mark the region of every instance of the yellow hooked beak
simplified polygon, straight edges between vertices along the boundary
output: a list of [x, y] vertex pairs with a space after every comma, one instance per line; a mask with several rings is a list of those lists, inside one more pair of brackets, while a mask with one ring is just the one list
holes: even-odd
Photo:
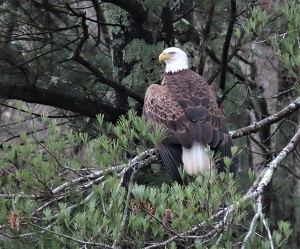
[[166, 53], [164, 53], [164, 52], [159, 55], [159, 60], [160, 62], [165, 60], [170, 59], [174, 57], [174, 54]]

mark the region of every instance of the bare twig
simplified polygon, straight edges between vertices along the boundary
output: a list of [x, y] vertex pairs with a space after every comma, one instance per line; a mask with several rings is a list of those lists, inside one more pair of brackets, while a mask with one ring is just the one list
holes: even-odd
[[65, 3], [66, 8], [74, 15], [80, 18], [81, 18], [81, 26], [83, 31], [78, 44], [76, 46], [75, 50], [73, 54], [73, 57], [76, 58], [81, 52], [83, 46], [86, 41], [88, 40], [89, 36], [88, 27], [86, 23], [86, 14], [83, 12], [77, 12], [74, 10], [72, 8], [69, 3]]
[[252, 219], [249, 230], [244, 239], [243, 244], [241, 248], [241, 249], [245, 249], [246, 244], [249, 240], [254, 232], [255, 228], [255, 226], [259, 217], [261, 216], [262, 212], [262, 197], [260, 194], [257, 199], [257, 211]]
[[91, 246], [95, 246], [103, 248], [113, 248], [110, 246], [105, 244], [92, 242], [87, 241], [83, 241], [67, 235], [63, 233], [56, 232], [52, 230], [45, 228], [36, 224], [32, 222], [29, 223], [29, 224], [40, 229], [44, 232], [46, 232], [60, 236], [67, 239], [77, 242], [78, 244]]
[[[138, 171], [137, 168], [138, 168], [136, 163], [133, 163], [132, 165], [133, 171], [131, 174], [130, 178], [129, 185], [127, 192], [127, 196], [126, 197], [124, 210], [122, 219], [119, 230], [119, 238], [121, 238], [124, 236], [124, 232], [126, 228], [125, 226], [128, 219], [129, 211], [130, 198], [132, 194], [131, 192], [133, 187], [133, 182], [136, 175]], [[115, 240], [113, 246], [114, 249], [119, 241]], [[121, 185], [117, 186], [120, 187]], [[121, 180], [120, 184], [122, 182]], [[124, 174], [123, 175], [124, 177]]]
[[59, 186], [51, 190], [51, 193], [55, 195], [65, 190], [73, 185], [84, 182], [94, 180], [100, 177], [105, 173], [112, 172], [120, 172], [119, 176], [123, 176], [129, 169], [131, 167], [138, 166], [138, 170], [139, 169], [148, 165], [152, 163], [156, 160], [157, 160], [156, 150], [155, 149], [151, 149], [146, 151], [145, 151], [131, 160], [129, 166], [126, 164], [122, 164], [117, 166], [113, 166], [108, 168], [104, 170], [100, 170], [92, 173], [88, 175], [76, 178], [68, 182], [66, 182]]
[[97, 79], [97, 80], [106, 85], [111, 87], [116, 90], [123, 92], [126, 92], [127, 95], [137, 101], [141, 103], [143, 103], [144, 99], [144, 95], [139, 92], [132, 89], [128, 87], [124, 86], [120, 83], [112, 79], [105, 77], [104, 73], [95, 66], [90, 62], [85, 59], [80, 55], [78, 55], [78, 56], [74, 58], [74, 60], [86, 68], [91, 72], [94, 74]]
[[294, 177], [299, 180], [300, 180], [300, 171], [299, 173], [297, 169], [297, 172], [291, 169], [291, 166], [287, 165], [288, 164], [283, 164], [282, 167], [284, 169], [288, 172]]
[[209, 39], [210, 32], [212, 24], [213, 19], [215, 14], [215, 9], [216, 3], [215, 5], [215, 0], [211, 1], [208, 11], [208, 15], [207, 19], [203, 32], [203, 38], [199, 51], [199, 55], [200, 59], [198, 67], [198, 72], [201, 76], [203, 74], [204, 70], [205, 63], [206, 59], [205, 49], [208, 43]]
[[296, 111], [300, 108], [300, 97], [297, 98], [297, 99], [287, 106], [278, 112], [262, 120], [251, 125], [232, 132], [230, 132], [232, 139], [254, 133], [258, 131], [263, 127], [268, 126], [290, 115]]
[[264, 226], [267, 232], [270, 243], [271, 249], [275, 249], [275, 248], [272, 235], [268, 224], [267, 223], [266, 219], [264, 218], [263, 214], [259, 215], [261, 216], [260, 219], [261, 217]]
[[[36, 117], [42, 117], [43, 115], [44, 114], [35, 113], [22, 109], [17, 108], [13, 106], [5, 104], [6, 103], [0, 103], [0, 105], [11, 109], [17, 110], [24, 113], [29, 114]], [[70, 118], [79, 117], [83, 115], [48, 115], [47, 113], [47, 118]]]
[[226, 34], [225, 40], [223, 45], [222, 60], [221, 66], [222, 68], [221, 72], [219, 85], [220, 89], [224, 90], [225, 88], [226, 77], [228, 60], [228, 55], [230, 43], [233, 32], [234, 25], [236, 20], [236, 10], [237, 12], [236, 5], [236, 1], [234, 0], [232, 0], [230, 1], [231, 5], [230, 18]]

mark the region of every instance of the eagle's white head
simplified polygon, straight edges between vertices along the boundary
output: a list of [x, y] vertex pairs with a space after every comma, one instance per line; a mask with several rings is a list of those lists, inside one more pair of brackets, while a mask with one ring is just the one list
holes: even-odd
[[159, 55], [159, 61], [165, 61], [166, 65], [165, 72], [168, 73], [170, 72], [173, 73], [189, 68], [188, 63], [188, 58], [186, 53], [180, 49], [175, 47], [171, 47], [166, 49]]

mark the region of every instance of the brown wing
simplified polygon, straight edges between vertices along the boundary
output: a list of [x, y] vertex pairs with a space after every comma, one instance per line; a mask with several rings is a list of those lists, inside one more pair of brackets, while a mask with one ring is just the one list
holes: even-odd
[[144, 115], [147, 121], [151, 124], [160, 124], [164, 126], [169, 133], [166, 141], [163, 141], [166, 143], [179, 144], [185, 147], [191, 147], [193, 142], [192, 138], [187, 127], [188, 123], [184, 109], [180, 106], [178, 102], [173, 97], [168, 87], [154, 84], [147, 89], [145, 96], [144, 109]]
[[171, 177], [174, 180], [182, 184], [182, 180], [178, 170], [178, 168], [182, 163], [182, 148], [181, 144], [189, 145], [193, 143], [190, 135], [186, 135], [187, 130], [183, 120], [185, 120], [185, 114], [184, 110], [180, 107], [177, 101], [173, 99], [168, 88], [164, 86], [153, 84], [147, 90], [145, 95], [144, 108], [144, 116], [147, 122], [151, 125], [155, 124], [159, 124], [163, 125], [168, 132], [168, 137], [158, 146], [158, 150], [162, 160], [163, 165], [167, 172]]
[[[220, 156], [220, 160], [218, 163], [218, 171], [221, 172], [226, 170], [223, 158], [227, 156], [232, 158], [231, 148], [233, 144], [232, 140], [228, 132], [222, 119], [220, 111], [216, 100], [215, 95], [208, 85], [203, 77], [189, 69], [177, 74], [175, 79], [172, 75], [165, 75], [165, 82], [169, 82], [168, 86], [174, 99], [177, 99], [179, 104], [184, 110], [186, 115], [185, 116], [186, 120], [183, 121], [186, 125], [193, 140], [204, 145], [208, 144]], [[237, 159], [234, 158], [229, 170], [235, 174], [236, 170]]]
[[205, 145], [208, 144], [212, 147], [216, 147], [223, 138], [224, 135], [221, 129], [222, 121], [219, 109], [216, 101], [215, 96], [204, 79], [199, 75], [191, 70], [186, 70], [174, 75], [165, 75], [165, 81], [171, 94], [173, 99], [176, 99], [178, 103], [185, 113], [183, 120], [183, 122], [186, 126], [192, 139], [197, 142]]

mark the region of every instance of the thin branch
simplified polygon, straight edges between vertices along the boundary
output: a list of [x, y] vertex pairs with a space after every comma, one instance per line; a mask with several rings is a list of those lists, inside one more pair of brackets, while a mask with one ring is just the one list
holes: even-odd
[[294, 177], [299, 180], [300, 180], [300, 172], [296, 172], [290, 168], [292, 167], [286, 164], [282, 164], [284, 165], [280, 166], [292, 175], [292, 177]]
[[[180, 16], [176, 18], [173, 20], [171, 21], [174, 23], [175, 23], [184, 18], [188, 15], [193, 11], [194, 11], [194, 10], [197, 6], [196, 5], [192, 7]], [[176, 11], [174, 9], [171, 11]]]
[[230, 43], [233, 32], [234, 26], [236, 19], [236, 10], [237, 12], [236, 4], [236, 0], [232, 0], [230, 1], [231, 5], [230, 18], [229, 22], [225, 39], [223, 46], [222, 58], [221, 67], [221, 72], [219, 85], [220, 89], [224, 90], [225, 88], [226, 77], [228, 60], [228, 56]]
[[264, 127], [274, 123], [290, 115], [296, 111], [300, 108], [300, 97], [298, 97], [295, 101], [290, 104], [278, 112], [260, 121], [250, 125], [251, 126], [244, 127], [235, 131], [231, 132], [230, 132], [232, 139], [244, 136], [249, 134], [254, 133], [260, 130]]
[[274, 99], [274, 98], [276, 99], [282, 96], [291, 92], [295, 91], [295, 87], [290, 87], [292, 88], [283, 91], [271, 96], [264, 97], [258, 96], [258, 98], [265, 99]]
[[73, 179], [73, 180], [66, 182], [59, 186], [51, 190], [51, 193], [55, 195], [59, 193], [76, 184], [77, 184], [88, 181], [93, 180], [103, 175], [104, 172], [113, 172], [118, 171], [126, 166], [124, 165], [120, 165], [122, 166], [116, 166], [110, 167], [104, 170], [105, 171], [99, 170], [101, 171], [94, 172], [88, 175]]
[[[22, 136], [20, 135], [16, 135], [10, 134], [11, 136], [5, 140], [0, 142], [0, 148], [2, 149], [4, 145], [5, 144], [10, 141], [14, 139], [19, 138]], [[43, 131], [47, 129], [48, 128], [45, 127], [38, 129], [34, 131], [28, 131], [24, 134], [28, 135], [31, 135], [36, 133], [39, 132]], [[58, 123], [57, 126], [61, 126], [63, 125], [70, 124], [67, 121], [66, 122]], [[35, 118], [30, 118], [32, 119], [28, 119], [21, 121], [24, 123], [28, 121], [28, 120], [32, 120]], [[24, 145], [24, 143], [20, 143], [20, 145]], [[9, 148], [12, 146], [8, 145], [8, 149]], [[8, 133], [9, 133], [9, 131], [5, 131]]]
[[[41, 114], [35, 113], [22, 109], [17, 108], [13, 106], [2, 103], [0, 103], [0, 105], [11, 109], [17, 110], [24, 113], [29, 114], [36, 117], [42, 117], [45, 115]], [[45, 117], [49, 118], [53, 118], [57, 119], [62, 118], [73, 118], [83, 116], [81, 115], [48, 115]]]
[[95, 76], [100, 82], [117, 90], [121, 92], [125, 92], [127, 95], [135, 100], [140, 103], [143, 103], [144, 99], [144, 95], [128, 87], [124, 86], [118, 82], [112, 79], [105, 77], [104, 73], [102, 72], [95, 66], [90, 62], [83, 58], [83, 57], [79, 55], [73, 58], [73, 59], [80, 64], [86, 68], [95, 75]]
[[[230, 88], [223, 93], [222, 96], [217, 99], [217, 101], [219, 105], [225, 100], [227, 96], [240, 82], [238, 80], [237, 82], [233, 84]], [[240, 105], [237, 107], [235, 111], [231, 112], [231, 113], [227, 118], [231, 116], [232, 114], [236, 113], [236, 110], [238, 110], [245, 101], [246, 99], [246, 97], [245, 97]]]
[[300, 127], [299, 125], [298, 130], [296, 133], [285, 148], [281, 151], [275, 159], [270, 162], [267, 166], [268, 167], [266, 172], [265, 175], [260, 182], [260, 184], [267, 186], [271, 180], [274, 172], [279, 166], [282, 161], [294, 150], [295, 150], [300, 141]]
[[97, 24], [97, 36], [96, 43], [98, 44], [100, 43], [101, 31], [101, 25], [99, 21], [100, 19], [100, 7], [97, 0], [91, 0], [92, 3], [96, 14]]
[[44, 232], [48, 232], [55, 235], [60, 236], [67, 239], [74, 241], [79, 244], [83, 245], [92, 246], [97, 246], [103, 248], [113, 248], [110, 246], [105, 244], [93, 242], [85, 241], [80, 240], [67, 235], [66, 234], [53, 231], [38, 225], [32, 222], [29, 223], [29, 224], [40, 229]]
[[275, 249], [275, 248], [272, 235], [268, 224], [267, 223], [267, 222], [262, 213], [261, 213], [260, 217], [266, 230], [267, 230], [268, 237], [270, 244], [271, 249]]
[[107, 173], [111, 172], [122, 171], [120, 175], [123, 175], [132, 167], [138, 166], [138, 168], [144, 167], [152, 163], [156, 160], [157, 160], [156, 150], [154, 149], [150, 149], [140, 154], [131, 160], [129, 166], [126, 164], [119, 165], [117, 166], [113, 166], [106, 169], [91, 173], [91, 174], [77, 178], [76, 178], [57, 187], [51, 190], [52, 195], [53, 194], [57, 194], [63, 191], [73, 185], [76, 184], [87, 181], [95, 179], [102, 176], [105, 172]]
[[[125, 206], [124, 208], [122, 220], [119, 229], [119, 239], [121, 239], [124, 235], [124, 231], [126, 230], [126, 222], [128, 221], [129, 209], [130, 199], [132, 195], [133, 182], [136, 175], [138, 171], [138, 167], [137, 167], [136, 163], [133, 163], [132, 169], [133, 167], [133, 172], [131, 173], [128, 190], [127, 189], [127, 194], [125, 202]], [[115, 248], [118, 243], [118, 240], [114, 240], [113, 248]], [[123, 178], [124, 176], [126, 174], [123, 174]], [[121, 186], [120, 184], [119, 187]]]
[[20, 194], [0, 194], [0, 198], [1, 197], [5, 199], [16, 199], [14, 198], [23, 199], [31, 199], [33, 200], [42, 199], [46, 197], [46, 195], [36, 195], [30, 194], [32, 195]]
[[88, 40], [89, 36], [88, 27], [86, 23], [86, 14], [82, 12], [77, 12], [71, 8], [71, 6], [67, 3], [65, 3], [66, 8], [74, 15], [80, 18], [81, 18], [81, 23], [82, 31], [83, 29], [82, 35], [79, 42], [76, 46], [73, 56], [75, 58], [79, 55], [85, 42]]
[[213, 0], [212, 2], [211, 0], [210, 6], [208, 10], [208, 15], [207, 19], [203, 32], [203, 38], [199, 51], [199, 55], [200, 59], [198, 67], [198, 73], [201, 75], [203, 75], [205, 65], [206, 57], [205, 49], [209, 40], [209, 37], [212, 24], [215, 13], [215, 6], [216, 8], [215, 0]]
[[115, 23], [102, 22], [97, 20], [95, 20], [91, 18], [88, 18], [87, 16], [86, 20], [87, 20], [94, 23], [101, 25], [115, 27], [127, 27], [127, 25]]
[[[254, 88], [255, 85], [256, 87], [256, 83], [252, 80], [247, 78], [239, 71], [234, 67], [228, 64], [226, 70], [239, 80], [246, 83], [252, 88]], [[206, 52], [210, 57], [212, 60], [218, 64], [221, 64], [221, 60], [209, 46], [206, 47]], [[216, 76], [214, 74], [207, 82], [210, 84]], [[231, 57], [237, 53], [232, 53]], [[236, 46], [236, 51], [238, 47], [239, 46]], [[218, 72], [219, 74], [219, 69]], [[240, 40], [241, 42], [241, 39]]]
[[243, 241], [243, 245], [242, 245], [241, 249], [245, 249], [246, 243], [250, 240], [251, 236], [254, 232], [255, 228], [255, 226], [259, 217], [261, 216], [262, 212], [262, 197], [260, 194], [257, 199], [257, 211], [252, 219], [249, 229], [249, 230], [245, 237]]
[[[26, 84], [30, 84], [32, 83], [28, 76], [30, 71], [30, 70], [24, 62], [24, 57], [20, 54], [16, 53], [11, 47], [10, 45], [6, 44], [0, 44], [0, 60], [2, 60], [6, 62], [12, 66], [13, 67], [9, 69], [15, 68], [19, 70], [24, 78], [26, 82]], [[2, 74], [4, 70], [2, 68]]]

